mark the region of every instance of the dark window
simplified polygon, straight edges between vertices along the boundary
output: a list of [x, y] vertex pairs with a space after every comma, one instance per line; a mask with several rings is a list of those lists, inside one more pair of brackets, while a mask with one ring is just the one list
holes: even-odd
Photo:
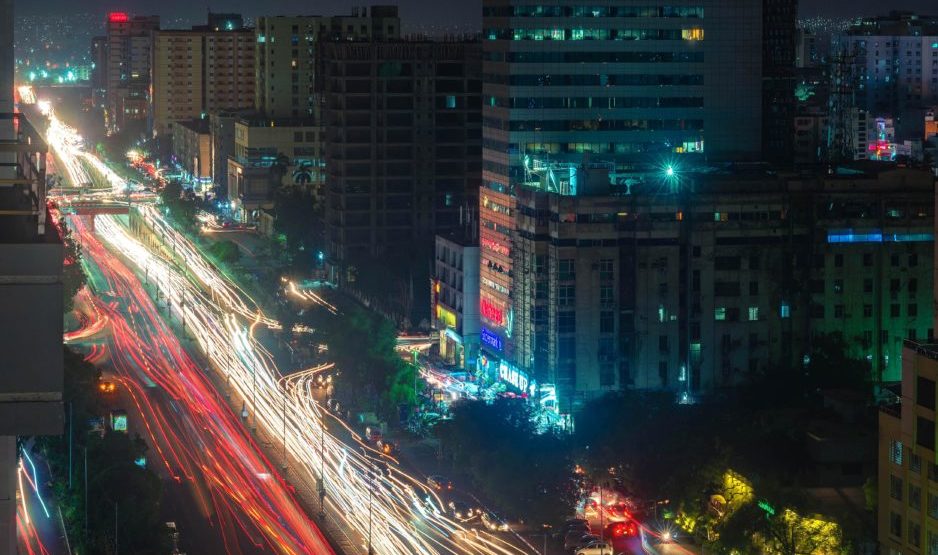
[[934, 451], [935, 445], [935, 422], [927, 418], [919, 416], [917, 417], [916, 436], [916, 442], [918, 446]]
[[911, 267], [916, 267], [918, 264], [918, 258], [916, 254], [910, 254], [908, 260], [908, 266]]
[[908, 305], [907, 306], [907, 316], [912, 317], [916, 317], [917, 315], [917, 304], [910, 304]]
[[868, 278], [864, 279], [863, 286], [864, 293], [872, 293], [873, 291], [873, 280]]
[[868, 267], [873, 265], [873, 258], [871, 253], [866, 253], [864, 254], [863, 255], [863, 266]]
[[667, 335], [659, 335], [659, 352], [669, 352], [669, 343]]
[[841, 254], [836, 254], [834, 258], [834, 263], [835, 267], [839, 267], [837, 268], [843, 267], [843, 255]]
[[900, 317], [900, 305], [896, 304], [892, 304], [890, 308], [890, 313], [891, 317], [896, 318]]
[[607, 333], [614, 333], [614, 313], [611, 311], [600, 311], [600, 333], [606, 334]]
[[872, 317], [873, 307], [873, 306], [869, 304], [865, 304], [863, 307], [863, 316], [868, 318]]
[[759, 283], [756, 281], [751, 281], [749, 284], [749, 294], [752, 296], [758, 295], [759, 291]]
[[916, 391], [916, 401], [918, 405], [928, 409], [934, 410], [936, 401], [936, 384], [933, 380], [920, 376], [917, 378]]

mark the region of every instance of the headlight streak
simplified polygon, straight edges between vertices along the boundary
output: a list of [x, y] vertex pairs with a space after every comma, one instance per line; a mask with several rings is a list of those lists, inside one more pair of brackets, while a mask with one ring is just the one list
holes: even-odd
[[436, 494], [395, 466], [388, 476], [368, 480], [372, 462], [323, 429], [324, 413], [310, 396], [306, 380], [313, 379], [314, 372], [303, 373], [297, 378], [281, 376], [270, 355], [250, 332], [250, 327], [260, 322], [272, 328], [274, 321], [259, 314], [257, 306], [206, 262], [192, 244], [161, 219], [157, 210], [145, 206], [140, 209], [151, 219], [200, 286], [186, 279], [181, 270], [137, 241], [113, 216], [98, 215], [96, 229], [113, 250], [147, 272], [149, 279], [170, 302], [173, 314], [182, 319], [200, 347], [245, 402], [251, 423], [262, 427], [271, 437], [281, 439], [285, 419], [287, 449], [300, 466], [299, 473], [307, 485], [315, 484], [323, 467], [329, 501], [347, 510], [341, 511], [349, 527], [360, 532], [368, 529], [368, 489], [372, 487], [372, 529], [388, 533], [372, 535], [373, 548], [379, 553], [422, 554], [445, 553], [513, 554], [526, 552], [498, 538], [471, 536], [469, 540], [454, 541], [454, 532], [465, 529], [439, 511], [423, 513], [412, 507], [407, 490], [429, 493], [438, 507], [444, 506]]

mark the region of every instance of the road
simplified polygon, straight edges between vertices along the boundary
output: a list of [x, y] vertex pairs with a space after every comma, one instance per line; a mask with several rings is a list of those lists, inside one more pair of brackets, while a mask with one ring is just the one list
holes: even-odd
[[[138, 278], [123, 262], [104, 247], [82, 218], [72, 218], [70, 224], [82, 243], [84, 259], [96, 295], [84, 297], [86, 320], [106, 319], [109, 332], [106, 348], [109, 364], [140, 419], [140, 430], [151, 446], [151, 465], [158, 467], [163, 475], [185, 484], [193, 508], [215, 529], [226, 553], [249, 553], [267, 548], [280, 553], [327, 553], [333, 552], [323, 535], [307, 516], [254, 441], [205, 377], [202, 370], [183, 347]], [[204, 552], [206, 546], [194, 544], [195, 552]], [[186, 543], [186, 530], [180, 529], [181, 537]]]
[[[309, 492], [311, 484], [325, 484], [327, 513], [342, 520], [348, 533], [357, 539], [356, 553], [365, 553], [369, 535], [374, 553], [411, 555], [451, 553], [511, 555], [536, 551], [487, 533], [474, 534], [447, 515], [442, 500], [425, 485], [425, 479], [400, 469], [376, 477], [371, 460], [336, 434], [317, 402], [300, 387], [286, 387], [271, 354], [255, 336], [256, 328], [279, 329], [279, 324], [264, 314], [258, 304], [209, 263], [192, 243], [172, 228], [154, 205], [135, 206], [166, 247], [143, 243], [130, 232], [123, 217], [96, 215], [94, 234], [81, 218], [70, 219], [84, 246], [86, 259], [98, 267], [104, 278], [97, 290], [96, 310], [109, 320], [114, 340], [111, 359], [127, 388], [138, 396], [142, 412], [154, 410], [153, 437], [167, 436], [161, 444], [176, 445], [177, 449], [157, 449], [156, 462], [171, 472], [182, 466], [186, 480], [200, 472], [211, 486], [211, 499], [224, 505], [237, 502], [240, 525], [260, 532], [271, 547], [298, 552], [328, 552], [323, 538], [291, 499], [265, 459], [256, 456], [256, 445], [206, 379], [204, 371], [189, 357], [164, 319], [181, 322], [215, 372], [224, 377], [234, 397], [242, 400], [246, 426], [266, 438], [279, 438], [289, 456], [292, 480]], [[188, 429], [177, 430], [161, 419], [174, 409], [187, 413]], [[161, 407], [146, 392], [149, 383], [164, 390], [177, 406]], [[74, 154], [51, 144], [64, 160], [89, 153]], [[150, 294], [166, 304], [165, 314], [158, 313]], [[113, 193], [123, 194], [122, 184], [113, 182]], [[139, 282], [142, 275], [149, 284], [149, 291]]]

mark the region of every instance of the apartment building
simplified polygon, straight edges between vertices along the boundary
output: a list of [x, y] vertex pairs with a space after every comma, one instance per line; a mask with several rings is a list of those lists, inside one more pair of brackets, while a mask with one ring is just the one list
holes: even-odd
[[159, 29], [160, 23], [159, 16], [131, 16], [124, 12], [112, 12], [107, 15], [106, 24], [106, 102], [105, 121], [109, 130], [114, 131], [124, 128], [127, 123], [132, 121], [146, 122], [148, 117], [151, 57], [152, 32]]
[[[153, 32], [152, 61], [152, 95], [151, 102], [152, 132], [156, 137], [170, 135], [172, 123], [200, 118], [209, 113], [250, 109], [254, 107], [255, 79], [254, 54], [254, 31], [240, 26], [240, 17], [233, 17], [229, 16], [213, 24], [195, 27], [188, 30], [158, 30]], [[210, 21], [218, 19], [219, 14], [209, 14]]]
[[373, 6], [369, 8], [357, 8], [348, 16], [264, 16], [257, 19], [255, 34], [255, 56], [256, 62], [255, 85], [255, 109], [271, 118], [311, 118], [318, 123], [320, 103], [316, 90], [316, 68], [317, 43], [321, 40], [392, 40], [400, 37], [400, 23], [396, 6]]
[[213, 192], [212, 179], [213, 162], [212, 157], [212, 144], [208, 119], [191, 119], [193, 120], [177, 121], [172, 127], [172, 143], [173, 161], [183, 169], [185, 179], [195, 193], [202, 196]]
[[479, 318], [479, 248], [476, 231], [470, 227], [469, 231], [458, 231], [435, 237], [434, 269], [431, 287], [432, 326], [439, 331], [439, 355], [448, 362], [468, 372], [474, 372], [479, 358], [479, 345], [482, 340], [491, 340], [490, 336], [480, 337]]
[[413, 251], [416, 242], [430, 249], [434, 235], [456, 229], [469, 201], [474, 204], [481, 177], [481, 56], [480, 42], [470, 41], [327, 42], [320, 45], [323, 95], [323, 123], [327, 133], [325, 153], [326, 180], [325, 203], [327, 254], [338, 265], [352, 265], [362, 257], [387, 257]]

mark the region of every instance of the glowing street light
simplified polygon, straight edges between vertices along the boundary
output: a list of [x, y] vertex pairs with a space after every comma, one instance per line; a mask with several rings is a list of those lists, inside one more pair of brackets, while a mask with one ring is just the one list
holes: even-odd
[[668, 178], [671, 178], [675, 176], [675, 171], [673, 167], [674, 166], [668, 165], [665, 170], [665, 173]]

